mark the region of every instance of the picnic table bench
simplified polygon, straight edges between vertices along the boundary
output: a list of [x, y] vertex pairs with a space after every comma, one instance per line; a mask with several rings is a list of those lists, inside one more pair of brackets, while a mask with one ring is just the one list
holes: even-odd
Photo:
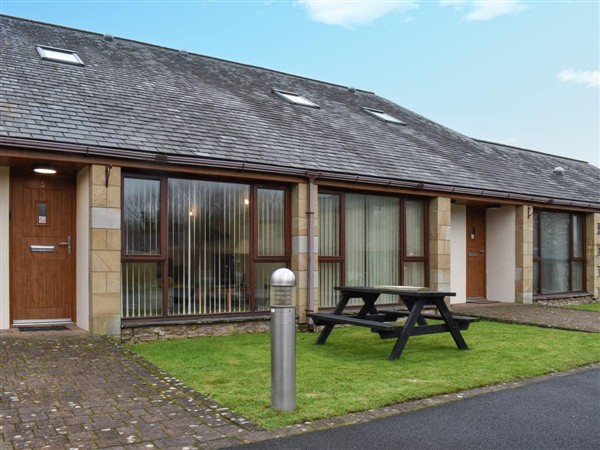
[[[387, 287], [374, 288], [370, 287], [335, 287], [341, 294], [340, 300], [332, 313], [312, 313], [306, 314], [313, 319], [316, 325], [325, 325], [315, 344], [324, 345], [335, 325], [345, 324], [366, 327], [379, 334], [382, 339], [397, 339], [389, 357], [390, 360], [399, 358], [410, 336], [422, 335], [447, 332], [451, 334], [458, 348], [463, 350], [468, 348], [460, 331], [468, 329], [470, 323], [476, 320], [470, 317], [453, 316], [444, 301], [444, 297], [456, 295], [452, 292], [444, 292], [425, 289], [414, 289]], [[407, 310], [382, 308], [378, 310], [375, 303], [381, 294], [387, 294], [398, 295], [406, 306]], [[344, 314], [349, 302], [353, 298], [362, 299], [363, 304], [357, 314]], [[425, 306], [435, 306], [440, 314], [422, 312]], [[442, 324], [428, 324], [427, 319], [443, 320]], [[400, 317], [407, 317], [404, 324], [397, 322]]]

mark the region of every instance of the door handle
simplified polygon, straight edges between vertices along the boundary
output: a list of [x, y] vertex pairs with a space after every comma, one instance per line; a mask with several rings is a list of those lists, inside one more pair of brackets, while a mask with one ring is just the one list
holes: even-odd
[[69, 255], [71, 255], [72, 251], [72, 242], [71, 235], [68, 235], [67, 238], [67, 242], [61, 242], [57, 244], [60, 246], [67, 246], [68, 254]]

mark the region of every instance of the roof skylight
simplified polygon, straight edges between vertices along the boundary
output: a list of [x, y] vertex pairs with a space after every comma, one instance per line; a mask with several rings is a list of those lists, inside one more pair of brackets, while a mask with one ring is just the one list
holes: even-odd
[[281, 98], [293, 104], [314, 108], [320, 108], [318, 104], [315, 103], [296, 93], [278, 90], [274, 89], [273, 92], [274, 93]]
[[50, 60], [64, 63], [83, 66], [84, 64], [80, 58], [75, 51], [67, 50], [44, 46], [37, 45], [37, 50], [42, 59]]
[[387, 122], [394, 123], [402, 125], [406, 125], [406, 123], [397, 118], [386, 113], [382, 111], [364, 107], [364, 111], [373, 116], [379, 119]]

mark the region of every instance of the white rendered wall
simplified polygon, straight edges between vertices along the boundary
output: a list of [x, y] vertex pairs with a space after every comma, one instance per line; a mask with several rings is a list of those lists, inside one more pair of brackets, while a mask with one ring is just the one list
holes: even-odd
[[466, 303], [466, 205], [460, 205], [452, 204], [451, 209], [451, 291], [456, 292], [456, 297], [451, 297], [451, 303]]
[[77, 174], [76, 207], [76, 262], [76, 293], [77, 315], [77, 326], [81, 328], [89, 331], [90, 326], [89, 283], [89, 266], [90, 212], [90, 181], [89, 168], [86, 167]]
[[9, 307], [10, 303], [9, 296], [9, 238], [9, 167], [0, 167], [0, 329], [8, 329], [10, 326], [10, 312]]
[[511, 206], [506, 206], [496, 209], [488, 209], [486, 217], [486, 244], [487, 300], [506, 302], [515, 302], [515, 266], [516, 262], [515, 237], [516, 230], [515, 223], [515, 208]]

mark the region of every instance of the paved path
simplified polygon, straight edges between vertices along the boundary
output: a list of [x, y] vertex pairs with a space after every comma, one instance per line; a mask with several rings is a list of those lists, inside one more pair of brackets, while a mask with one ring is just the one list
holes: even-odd
[[485, 304], [467, 303], [465, 304], [452, 305], [451, 309], [454, 313], [511, 323], [518, 323], [570, 330], [600, 333], [600, 312], [586, 311], [550, 306], [538, 305], [526, 305], [510, 303], [491, 303]]
[[597, 449], [600, 441], [600, 368], [529, 384], [520, 388], [487, 394], [433, 408], [428, 408], [355, 425], [341, 427], [243, 446], [239, 450], [302, 449], [352, 450], [377, 449], [385, 450], [402, 448], [413, 449], [485, 449], [490, 450], [499, 449], [569, 449], [588, 450]]
[[177, 380], [168, 378], [147, 362], [109, 341], [80, 332], [65, 331], [52, 334], [38, 333], [0, 334], [0, 449], [41, 448], [81, 448], [90, 449], [111, 447], [132, 449], [169, 448], [193, 448], [201, 445], [206, 449], [226, 447], [243, 442], [264, 439], [268, 434], [220, 405], [183, 386]]

